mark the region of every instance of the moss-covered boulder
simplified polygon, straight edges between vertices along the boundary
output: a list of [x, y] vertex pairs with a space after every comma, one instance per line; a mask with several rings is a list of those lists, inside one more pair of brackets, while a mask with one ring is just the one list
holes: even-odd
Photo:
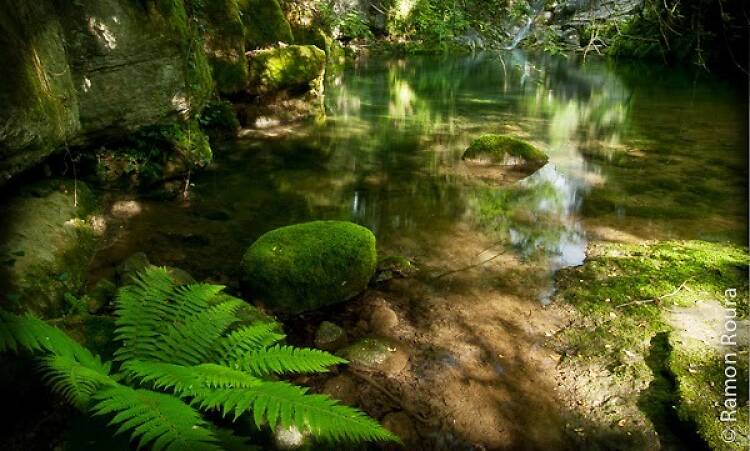
[[0, 290], [4, 308], [16, 311], [31, 311], [44, 316], [58, 316], [65, 306], [64, 294], [77, 293], [84, 287], [89, 263], [93, 257], [102, 228], [102, 220], [94, 214], [96, 206], [95, 197], [84, 183], [70, 180], [51, 180], [30, 185], [4, 201], [0, 209], [0, 217], [4, 218], [0, 226]]
[[532, 145], [522, 140], [507, 135], [485, 134], [473, 141], [470, 146], [463, 154], [462, 159], [474, 162], [478, 162], [509, 166], [514, 166], [525, 167], [536, 170], [548, 162], [548, 156], [543, 152]]
[[279, 228], [266, 233], [250, 246], [242, 260], [243, 282], [251, 297], [258, 297], [270, 307], [292, 313], [313, 310], [347, 300], [364, 290], [375, 270], [377, 259], [374, 235], [366, 228], [349, 222], [337, 221], [316, 221]]
[[213, 0], [198, 4], [198, 17], [200, 21], [205, 50], [212, 70], [213, 77], [217, 90], [223, 94], [231, 94], [245, 90], [248, 80], [248, 72], [245, 54], [245, 26], [242, 19], [243, 15], [237, 0]]
[[243, 15], [243, 19], [245, 26], [245, 43], [248, 50], [261, 48], [281, 42], [286, 43], [293, 43], [293, 36], [290, 26], [284, 15], [283, 11], [279, 4], [278, 0], [237, 0]]
[[86, 144], [103, 138], [120, 139], [143, 127], [178, 117], [185, 117], [200, 110], [215, 90], [198, 26], [187, 14], [184, 1], [154, 1], [110, 0], [78, 2], [59, 2], [48, 0], [21, 3], [8, 0], [0, 0], [0, 56], [5, 63], [0, 70], [0, 105], [0, 184], [17, 173], [37, 163], [54, 151], [68, 144]]
[[254, 52], [250, 60], [250, 80], [249, 91], [256, 95], [267, 95], [284, 91], [302, 93], [313, 90], [322, 90], [322, 82], [325, 71], [326, 59], [325, 52], [315, 46], [309, 45], [302, 46], [292, 45], [293, 46], [278, 47]]

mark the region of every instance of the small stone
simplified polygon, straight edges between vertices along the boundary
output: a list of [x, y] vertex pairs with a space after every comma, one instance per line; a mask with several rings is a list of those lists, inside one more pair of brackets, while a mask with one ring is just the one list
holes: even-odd
[[373, 311], [370, 318], [369, 325], [372, 331], [379, 334], [386, 334], [398, 325], [399, 320], [397, 315], [391, 308], [386, 305], [379, 305]]
[[408, 355], [397, 345], [385, 340], [370, 337], [366, 337], [359, 340], [336, 353], [350, 361], [350, 366], [378, 370], [388, 375], [394, 375], [398, 374], [404, 370], [408, 364]]
[[142, 252], [138, 252], [133, 254], [122, 262], [116, 269], [117, 277], [120, 285], [126, 285], [132, 282], [134, 276], [146, 269], [150, 264], [149, 260], [146, 254]]
[[338, 349], [345, 345], [347, 341], [346, 331], [344, 329], [333, 323], [328, 321], [323, 321], [316, 332], [314, 343], [317, 348], [330, 351]]
[[185, 285], [195, 283], [196, 281], [190, 273], [179, 268], [173, 267], [166, 267], [167, 272], [173, 282], [177, 285]]
[[345, 374], [341, 374], [328, 380], [321, 391], [344, 404], [352, 406], [357, 403], [358, 397], [357, 385], [350, 375]]
[[274, 432], [274, 441], [277, 448], [281, 450], [298, 449], [306, 445], [307, 439], [307, 435], [294, 426], [284, 427], [278, 426]]

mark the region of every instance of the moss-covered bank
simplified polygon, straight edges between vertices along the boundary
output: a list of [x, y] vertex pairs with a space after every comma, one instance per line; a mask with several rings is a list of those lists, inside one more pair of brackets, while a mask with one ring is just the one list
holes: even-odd
[[[718, 321], [722, 322], [725, 311], [734, 321], [746, 323], [748, 312], [748, 253], [746, 248], [730, 244], [700, 241], [667, 241], [633, 245], [617, 244], [599, 244], [591, 248], [589, 257], [584, 266], [562, 271], [559, 276], [559, 298], [575, 307], [578, 315], [573, 324], [562, 332], [561, 337], [568, 357], [603, 363], [619, 377], [639, 381], [634, 386], [651, 383], [649, 388], [641, 393], [638, 406], [658, 428], [674, 420], [674, 411], [687, 430], [695, 430], [712, 449], [740, 449], [747, 444], [748, 431], [747, 422], [747, 369], [746, 360], [748, 343], [740, 341], [733, 349], [723, 348], [713, 335], [718, 324], [708, 324], [707, 311], [718, 311]], [[736, 390], [737, 421], [733, 426], [737, 434], [737, 442], [728, 444], [720, 438], [725, 426], [719, 419], [725, 397], [725, 354], [727, 350], [737, 353], [736, 376], [740, 388]], [[695, 319], [690, 321], [675, 319], [678, 315]], [[734, 297], [727, 296], [728, 289], [734, 289]]]

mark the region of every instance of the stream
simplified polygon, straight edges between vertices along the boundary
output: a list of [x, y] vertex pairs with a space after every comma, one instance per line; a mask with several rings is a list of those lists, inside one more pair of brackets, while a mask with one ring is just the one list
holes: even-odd
[[[328, 79], [325, 99], [327, 121], [296, 125], [291, 132], [283, 126], [215, 147], [216, 163], [207, 171], [194, 177], [189, 202], [143, 197], [128, 218], [114, 217], [108, 242], [93, 266], [103, 273], [136, 250], [146, 252], [155, 264], [177, 266], [192, 272], [196, 278], [235, 283], [242, 253], [259, 235], [275, 227], [315, 219], [342, 219], [362, 224], [376, 233], [380, 254], [399, 253], [415, 259], [462, 222], [481, 235], [489, 235], [524, 258], [543, 259], [548, 272], [583, 262], [588, 235], [610, 233], [641, 239], [697, 239], [744, 240], [744, 119], [742, 100], [730, 88], [701, 74], [644, 64], [589, 62], [585, 65], [561, 58], [513, 52], [452, 57], [416, 56], [404, 59], [362, 58], [342, 74]], [[551, 163], [519, 184], [525, 187], [509, 194], [504, 188], [471, 179], [459, 157], [473, 139], [485, 133], [507, 133], [531, 141], [549, 154]]]
[[[639, 63], [568, 59], [513, 51], [459, 56], [362, 57], [325, 83], [326, 119], [243, 131], [239, 139], [214, 146], [215, 162], [208, 170], [193, 177], [188, 200], [163, 199], [157, 192], [140, 197], [111, 193], [107, 237], [92, 267], [91, 281], [111, 276], [115, 267], [134, 252], [144, 251], [153, 264], [180, 267], [199, 279], [221, 284], [238, 293], [239, 263], [247, 247], [262, 234], [280, 226], [317, 219], [349, 220], [368, 227], [377, 237], [379, 255], [403, 255], [414, 262], [417, 274], [377, 285], [349, 303], [299, 317], [283, 318], [292, 343], [310, 345], [316, 327], [323, 318], [341, 324], [353, 338], [376, 332], [390, 340], [405, 357], [400, 367], [383, 369], [386, 379], [379, 379], [417, 420], [424, 449], [573, 449], [565, 430], [572, 421], [555, 394], [556, 357], [543, 344], [545, 335], [565, 324], [544, 306], [554, 302], [554, 275], [559, 269], [584, 263], [587, 246], [596, 241], [638, 242], [667, 239], [721, 240], [746, 244], [746, 127], [743, 97], [731, 85], [690, 70]], [[506, 133], [529, 141], [549, 154], [549, 164], [522, 180], [482, 180], [470, 172], [460, 157], [472, 140], [486, 133]], [[381, 393], [358, 380], [360, 406], [378, 419], [391, 410]], [[396, 312], [397, 324], [384, 332], [365, 320], [384, 308]], [[326, 380], [304, 380], [319, 389]]]

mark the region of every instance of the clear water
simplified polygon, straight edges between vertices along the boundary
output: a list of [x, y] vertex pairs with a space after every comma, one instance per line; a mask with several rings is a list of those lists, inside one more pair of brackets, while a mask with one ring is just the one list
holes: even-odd
[[[243, 251], [262, 233], [279, 226], [315, 219], [345, 219], [365, 225], [376, 233], [381, 253], [401, 253], [418, 258], [436, 243], [450, 242], [457, 232], [496, 242], [524, 258], [540, 262], [545, 272], [582, 263], [589, 239], [705, 239], [744, 242], [746, 234], [746, 96], [732, 86], [689, 71], [640, 64], [619, 64], [527, 55], [518, 51], [460, 56], [416, 56], [405, 58], [366, 57], [327, 81], [325, 102], [328, 120], [269, 130], [215, 147], [216, 164], [195, 178], [189, 201], [139, 199], [140, 213], [126, 220], [113, 219], [108, 245], [98, 256], [99, 267], [110, 268], [134, 251], [146, 251], [153, 263], [184, 268], [197, 277], [234, 285]], [[517, 183], [488, 183], [472, 176], [459, 158], [471, 140], [485, 133], [508, 133], [531, 141], [549, 154], [551, 162], [537, 173]]]

